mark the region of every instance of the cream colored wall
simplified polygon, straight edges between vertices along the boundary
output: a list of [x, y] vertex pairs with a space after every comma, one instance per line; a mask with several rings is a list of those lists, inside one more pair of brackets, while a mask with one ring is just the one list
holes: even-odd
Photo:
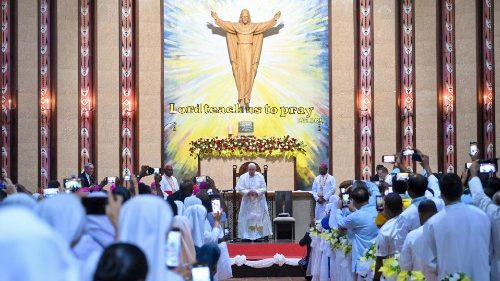
[[66, 0], [64, 1], [58, 1], [57, 6], [57, 91], [57, 145], [58, 152], [57, 159], [57, 176], [60, 181], [72, 174], [76, 174], [78, 166], [78, 124], [79, 120], [78, 111], [78, 42], [79, 35], [78, 22], [78, 0]]
[[416, 46], [415, 50], [416, 76], [416, 132], [416, 146], [425, 153], [429, 155], [432, 170], [436, 172], [438, 163], [437, 154], [437, 90], [436, 71], [437, 67], [436, 52], [436, 7], [435, 0], [419, 0], [415, 1], [415, 42]]
[[455, 2], [457, 16], [455, 32], [456, 48], [456, 78], [457, 126], [457, 173], [461, 173], [465, 169], [463, 164], [470, 161], [468, 154], [470, 141], [477, 141], [477, 109], [476, 105], [477, 83], [476, 59], [476, 49], [477, 51], [475, 32], [477, 27], [476, 22], [476, 18], [475, 1], [465, 0], [458, 0]]
[[18, 106], [17, 104], [18, 115], [18, 181], [24, 185], [30, 190], [36, 190], [38, 186], [38, 114], [38, 81], [37, 77], [38, 65], [38, 36], [37, 11], [36, 0], [17, 1], [18, 29], [18, 48], [17, 52], [18, 80]]
[[119, 127], [120, 116], [119, 111], [119, 68], [120, 64], [119, 59], [119, 8], [118, 0], [101, 0], [97, 2], [97, 74], [97, 125], [98, 175], [100, 178], [113, 175], [118, 176], [120, 172], [119, 163], [119, 138], [120, 134]]
[[[374, 109], [375, 152], [374, 157], [375, 165], [381, 163], [382, 155], [394, 154], [397, 150], [396, 143], [396, 45], [396, 32], [395, 28], [396, 20], [396, 14], [395, 1], [391, 0], [374, 0], [374, 12], [373, 16], [374, 30]], [[390, 170], [393, 166], [385, 164]]]
[[[346, 0], [332, 0], [331, 8], [332, 80], [331, 114], [332, 118], [332, 171], [338, 181], [354, 178], [354, 37], [353, 2]], [[98, 171], [100, 177], [119, 174], [119, 19], [118, 0], [97, 0], [97, 99], [98, 103], [97, 127]], [[156, 166], [161, 165], [161, 34], [161, 0], [142, 0], [137, 2], [138, 14], [138, 37], [139, 137], [140, 162]], [[78, 96], [77, 85], [78, 19], [77, 0], [58, 1], [58, 82], [57, 86], [58, 116], [58, 178], [77, 172], [78, 166]], [[18, 32], [19, 130], [19, 180], [33, 190], [37, 185], [37, 161], [38, 157], [37, 128], [37, 9], [35, 0], [18, 1]], [[392, 153], [396, 150], [395, 43], [395, 13], [394, 0], [374, 0], [374, 46], [375, 144], [376, 148], [375, 161], [379, 163], [381, 154]], [[437, 171], [436, 26], [436, 11], [435, 0], [419, 0], [415, 2], [416, 68], [416, 131], [417, 147], [430, 154], [432, 168]], [[459, 170], [466, 157], [468, 142], [476, 136], [475, 99], [475, 14], [473, 1], [457, 0], [456, 20], [457, 60], [457, 117]], [[497, 113], [497, 131], [500, 132], [500, 117]], [[495, 17], [496, 26], [500, 26], [500, 17]], [[496, 55], [496, 65], [500, 65], [500, 55]], [[496, 44], [495, 49], [500, 50], [500, 44]], [[496, 81], [500, 81], [498, 70]], [[497, 112], [500, 105], [497, 98]], [[500, 6], [496, 5], [497, 15]]]

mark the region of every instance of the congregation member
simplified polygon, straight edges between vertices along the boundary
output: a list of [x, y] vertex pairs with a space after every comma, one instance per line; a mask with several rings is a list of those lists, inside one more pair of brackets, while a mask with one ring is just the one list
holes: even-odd
[[99, 260], [93, 281], [141, 281], [145, 280], [148, 272], [148, 265], [146, 257], [140, 248], [132, 244], [124, 243], [116, 243], [106, 248]]
[[235, 188], [238, 193], [242, 195], [242, 199], [240, 209], [238, 215], [238, 238], [246, 240], [255, 240], [263, 238], [266, 238], [272, 234], [272, 228], [265, 195], [266, 189], [267, 191], [266, 183], [262, 174], [256, 171], [256, 166], [254, 163], [250, 163], [247, 168], [247, 172], [240, 176]]
[[189, 197], [192, 196], [193, 192], [193, 187], [194, 183], [190, 180], [186, 179], [182, 181], [180, 185], [180, 189], [175, 192], [171, 195], [167, 197], [167, 201], [172, 202], [170, 203], [175, 204], [174, 202], [177, 201], [184, 203], [184, 200]]
[[389, 220], [380, 228], [375, 242], [376, 246], [376, 260], [374, 281], [380, 280], [381, 274], [379, 270], [382, 265], [383, 260], [393, 256], [401, 250], [403, 241], [397, 240], [398, 234], [397, 222], [402, 219], [400, 215], [403, 209], [403, 204], [401, 196], [396, 193], [390, 193], [384, 197], [384, 207], [383, 211], [384, 217]]
[[145, 281], [168, 280], [183, 280], [179, 275], [167, 269], [165, 265], [165, 248], [167, 236], [173, 220], [173, 213], [170, 207], [162, 200], [155, 196], [149, 195], [140, 195], [132, 198], [120, 208], [120, 204], [116, 202], [112, 196], [109, 196], [110, 206], [111, 210], [108, 211], [111, 217], [111, 221], [117, 229], [118, 237], [118, 241], [133, 244], [139, 247], [145, 253], [149, 267], [147, 277]]
[[478, 161], [474, 161], [469, 169], [470, 173], [470, 178], [469, 185], [474, 205], [484, 211], [489, 218], [491, 223], [492, 229], [491, 236], [492, 234], [492, 249], [493, 251], [491, 261], [491, 280], [500, 280], [500, 205], [500, 201], [494, 202], [495, 197], [500, 198], [499, 178], [490, 178], [488, 181], [489, 186], [487, 186], [492, 198], [487, 196], [479, 178], [479, 165]]
[[440, 181], [440, 188], [442, 199], [444, 200], [446, 207], [431, 218], [424, 224], [423, 235], [422, 251], [424, 271], [432, 274], [436, 274], [439, 280], [450, 274], [461, 272], [467, 275], [473, 280], [490, 280], [490, 265], [489, 260], [491, 232], [491, 222], [487, 215], [481, 210], [474, 206], [466, 205], [460, 201], [463, 189], [460, 177], [455, 174], [445, 174]]
[[315, 209], [315, 220], [321, 220], [325, 214], [325, 209], [329, 199], [332, 194], [335, 193], [336, 181], [334, 177], [328, 173], [328, 167], [326, 163], [322, 163], [319, 168], [319, 175], [315, 179], [312, 186], [312, 192], [315, 202], [316, 200]]
[[378, 229], [374, 222], [377, 214], [375, 205], [368, 203], [370, 196], [365, 181], [355, 181], [350, 195], [351, 201], [348, 205], [348, 208], [351, 213], [343, 218], [340, 209], [342, 209], [342, 200], [339, 200], [337, 213], [336, 214], [338, 227], [347, 231], [348, 237], [352, 238], [352, 272], [357, 274], [357, 267], [360, 257], [364, 252], [368, 248], [373, 244], [378, 234]]
[[[419, 271], [424, 273], [423, 261], [422, 260], [423, 256], [421, 250], [422, 252], [422, 243], [423, 229], [425, 224], [431, 217], [437, 213], [437, 209], [436, 205], [433, 200], [426, 199], [419, 204], [418, 209], [419, 217], [421, 226], [416, 229], [412, 231], [407, 235], [405, 240], [400, 254], [400, 258], [399, 263], [402, 270], [411, 271]], [[426, 281], [434, 281], [436, 278], [435, 274], [426, 273]]]

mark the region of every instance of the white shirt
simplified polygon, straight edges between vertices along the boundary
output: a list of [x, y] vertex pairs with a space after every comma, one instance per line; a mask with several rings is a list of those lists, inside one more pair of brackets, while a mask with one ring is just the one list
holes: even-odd
[[427, 221], [423, 229], [422, 258], [423, 260], [424, 272], [436, 273], [439, 281], [447, 275], [459, 272], [463, 272], [473, 280], [490, 280], [490, 272], [489, 257], [491, 233], [491, 224], [487, 215], [481, 210], [474, 206], [466, 205], [462, 203], [455, 203], [445, 207], [445, 209], [439, 212]]
[[[316, 202], [315, 212], [315, 219], [322, 219], [324, 215], [326, 206], [329, 202], [331, 195], [335, 193], [336, 182], [335, 177], [329, 174], [325, 175], [318, 175], [315, 179], [312, 186], [312, 193], [315, 200], [316, 201], [318, 200], [321, 194], [322, 194], [325, 201], [322, 205]], [[322, 186], [321, 184], [325, 184]]]
[[164, 199], [166, 200], [168, 196], [167, 191], [171, 191], [173, 193], [179, 190], [179, 185], [177, 179], [173, 176], [167, 178], [167, 176], [165, 175], [163, 175], [161, 180], [160, 183], [160, 187], [163, 193]]
[[400, 255], [399, 263], [402, 270], [413, 271], [420, 271], [424, 273], [427, 281], [431, 281], [436, 280], [436, 275], [428, 272], [425, 272], [423, 264], [422, 255], [421, 251], [422, 247], [421, 246], [423, 242], [423, 226], [420, 227], [412, 231], [407, 235], [402, 248]]
[[484, 192], [481, 182], [478, 177], [473, 177], [469, 182], [469, 189], [470, 189], [474, 204], [476, 206], [484, 211], [490, 219], [492, 227], [492, 251], [493, 249], [492, 257], [491, 280], [500, 280], [500, 206], [494, 203]]
[[393, 256], [395, 253], [400, 251], [403, 243], [404, 242], [397, 239], [397, 233], [398, 231], [397, 226], [397, 222], [403, 218], [399, 215], [387, 221], [380, 229], [377, 237], [375, 242], [376, 244], [376, 256], [382, 257]]

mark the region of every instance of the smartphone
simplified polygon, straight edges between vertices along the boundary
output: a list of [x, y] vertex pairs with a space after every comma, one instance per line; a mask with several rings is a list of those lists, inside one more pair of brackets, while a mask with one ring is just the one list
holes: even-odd
[[153, 168], [153, 174], [158, 175], [160, 175], [161, 171], [161, 170], [158, 166], [157, 168]]
[[108, 184], [112, 184], [116, 183], [116, 177], [107, 177], [107, 182]]
[[64, 186], [64, 188], [67, 193], [76, 191], [82, 187], [81, 179], [79, 178], [67, 178], [63, 180]]
[[347, 193], [346, 192], [346, 188], [340, 188], [341, 194]]
[[208, 195], [211, 196], [213, 195], [213, 189], [208, 189], [207, 192]]
[[345, 193], [343, 193], [342, 196], [342, 207], [347, 207], [348, 203], [349, 203], [349, 194]]
[[383, 155], [382, 158], [382, 162], [385, 163], [395, 163], [396, 161], [396, 156], [394, 155]]
[[208, 178], [207, 176], [197, 176], [196, 179], [196, 183], [207, 182]]
[[46, 188], [48, 189], [43, 189], [43, 196], [44, 198], [48, 198], [55, 197], [57, 194], [59, 190], [57, 189], [59, 188]]
[[403, 151], [403, 156], [410, 156], [414, 154], [416, 152], [412, 149], [406, 149], [404, 150]]
[[420, 154], [416, 153], [413, 153], [411, 156], [413, 161], [420, 162], [422, 162], [422, 158]]
[[192, 281], [210, 281], [210, 271], [208, 267], [206, 266], [202, 266], [200, 267], [193, 267], [191, 270], [192, 277]]
[[180, 265], [181, 243], [181, 234], [180, 229], [176, 228], [172, 228], [168, 234], [167, 238], [166, 253], [166, 265], [171, 269], [179, 266]]
[[473, 162], [469, 162], [465, 164], [465, 169], [469, 169], [471, 167], [472, 163]]
[[212, 199], [211, 202], [212, 208], [212, 212], [214, 213], [218, 212], [221, 213], [222, 209], [221, 211], [221, 206], [220, 199]]
[[486, 163], [481, 163], [480, 166], [480, 173], [485, 173], [487, 174], [492, 173], [496, 173], [497, 171], [496, 163], [488, 162]]
[[108, 203], [108, 198], [106, 197], [85, 197], [83, 198], [82, 199], [82, 205], [84, 206], [87, 215], [105, 215], [106, 213], [106, 206]]
[[125, 181], [130, 181], [130, 175], [125, 175], [124, 178]]
[[384, 196], [380, 195], [377, 195], [376, 198], [376, 210], [379, 211], [383, 211], [384, 207], [384, 205], [385, 199], [384, 201]]
[[396, 177], [396, 180], [401, 181], [407, 181], [409, 178], [409, 173], [398, 173]]
[[473, 156], [477, 155], [478, 151], [479, 151], [478, 149], [477, 142], [470, 142], [469, 154]]

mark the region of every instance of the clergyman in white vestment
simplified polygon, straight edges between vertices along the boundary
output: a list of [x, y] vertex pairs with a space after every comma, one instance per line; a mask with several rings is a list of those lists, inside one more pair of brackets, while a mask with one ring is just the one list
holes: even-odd
[[312, 190], [313, 196], [316, 202], [315, 209], [315, 220], [321, 220], [325, 215], [325, 210], [326, 206], [329, 202], [330, 196], [335, 193], [336, 184], [336, 180], [332, 175], [328, 174], [328, 167], [326, 163], [322, 163], [319, 168], [320, 175], [317, 176], [314, 181], [312, 186]]
[[266, 200], [265, 198], [266, 184], [263, 175], [256, 171], [256, 166], [252, 163], [248, 165], [248, 171], [239, 177], [236, 187], [236, 191], [242, 195], [242, 201], [238, 216], [238, 238], [245, 239], [254, 240], [272, 235], [272, 228]]

